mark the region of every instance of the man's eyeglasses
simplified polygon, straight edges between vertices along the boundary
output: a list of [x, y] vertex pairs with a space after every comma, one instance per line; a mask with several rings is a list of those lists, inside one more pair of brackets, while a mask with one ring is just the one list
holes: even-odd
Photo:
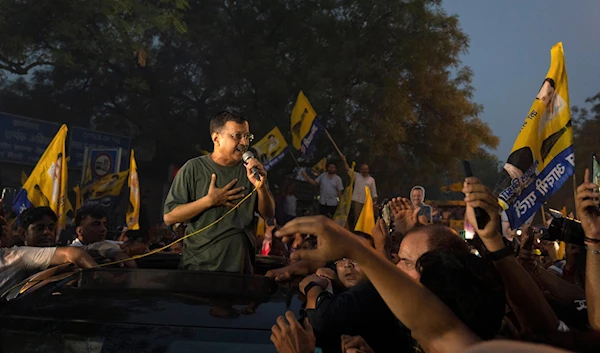
[[357, 262], [347, 258], [343, 258], [334, 262], [335, 265], [342, 265], [346, 264], [347, 261], [351, 263], [354, 266], [358, 265], [357, 264]]
[[250, 133], [244, 133], [246, 134], [238, 133], [232, 133], [234, 134], [229, 134], [231, 137], [237, 141], [243, 140], [241, 139], [244, 138], [249, 141], [247, 142], [252, 142], [254, 139], [254, 135]]

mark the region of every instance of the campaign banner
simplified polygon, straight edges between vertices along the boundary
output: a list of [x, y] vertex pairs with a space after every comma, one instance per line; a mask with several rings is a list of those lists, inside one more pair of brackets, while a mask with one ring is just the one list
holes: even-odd
[[516, 229], [527, 221], [544, 203], [555, 192], [573, 175], [575, 165], [573, 149], [573, 136], [569, 104], [568, 83], [562, 43], [558, 42], [551, 50], [551, 63], [550, 68], [532, 105], [505, 165], [504, 170], [510, 177], [510, 184], [501, 191], [498, 197], [498, 203], [506, 213], [512, 229]]
[[306, 136], [302, 139], [300, 151], [308, 158], [310, 158], [314, 152], [316, 147], [316, 143], [317, 139], [324, 130], [323, 126], [317, 118], [312, 123], [310, 130]]
[[127, 179], [129, 172], [128, 170], [108, 175], [81, 189], [81, 193], [83, 201], [83, 208], [94, 207], [112, 208], [117, 205], [123, 187]]
[[84, 189], [84, 199], [91, 200], [97, 200], [109, 196], [119, 196], [127, 178], [129, 171], [127, 170], [125, 171], [108, 175], [93, 183], [89, 186]]

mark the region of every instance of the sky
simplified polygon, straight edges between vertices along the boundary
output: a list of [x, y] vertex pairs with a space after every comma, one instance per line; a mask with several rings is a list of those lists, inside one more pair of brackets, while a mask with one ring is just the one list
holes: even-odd
[[484, 106], [482, 120], [488, 124], [500, 141], [498, 148], [494, 152], [501, 161], [506, 161], [522, 124], [549, 68], [551, 47], [559, 41], [563, 42], [569, 86], [570, 106], [589, 107], [584, 100], [600, 91], [600, 0], [444, 0], [442, 5], [448, 14], [458, 15], [462, 30], [471, 38], [468, 53], [462, 55], [462, 65], [471, 67], [474, 73], [472, 84], [475, 90], [473, 101]]

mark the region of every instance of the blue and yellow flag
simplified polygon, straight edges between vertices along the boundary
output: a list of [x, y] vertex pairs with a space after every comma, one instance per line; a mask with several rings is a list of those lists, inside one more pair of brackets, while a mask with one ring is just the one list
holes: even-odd
[[257, 157], [261, 162], [267, 171], [283, 159], [288, 148], [288, 145], [278, 127], [275, 127], [264, 137], [251, 147], [257, 151]]
[[298, 95], [296, 103], [291, 114], [291, 121], [292, 143], [295, 149], [299, 150], [304, 154], [310, 154], [313, 150], [316, 139], [323, 129], [319, 121], [315, 119], [317, 114], [302, 91]]
[[[348, 217], [351, 207], [355, 173], [350, 173], [350, 180], [348, 185], [343, 191], [342, 195], [335, 213], [332, 219], [339, 225], [345, 228], [347, 221]], [[350, 170], [354, 170], [356, 164], [357, 163], [353, 162]]]
[[26, 209], [31, 207], [48, 206], [55, 212], [58, 218], [57, 227], [57, 235], [66, 227], [66, 216], [67, 184], [68, 172], [65, 145], [68, 129], [66, 125], [62, 125], [59, 131], [53, 139], [19, 192], [16, 196], [13, 206], [14, 211], [19, 214]]
[[129, 179], [128, 184], [130, 192], [129, 199], [129, 207], [127, 213], [126, 218], [128, 229], [133, 230], [139, 230], [140, 199], [140, 191], [138, 174], [137, 169], [137, 165], [134, 156], [134, 150], [131, 150], [130, 164], [129, 175]]
[[571, 122], [568, 89], [568, 83], [562, 43], [558, 42], [551, 50], [551, 63], [550, 68], [532, 105], [506, 163], [504, 169], [510, 177], [510, 185], [499, 194], [499, 204], [506, 212], [512, 229], [517, 229], [539, 209], [547, 199], [565, 183], [574, 172], [573, 136]]

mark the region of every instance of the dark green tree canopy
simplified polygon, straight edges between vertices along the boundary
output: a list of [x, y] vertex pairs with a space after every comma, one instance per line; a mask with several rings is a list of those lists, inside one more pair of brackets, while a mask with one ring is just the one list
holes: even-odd
[[[142, 159], [163, 168], [169, 163], [180, 162], [198, 154], [199, 149], [212, 149], [207, 124], [214, 112], [230, 107], [239, 109], [248, 117], [254, 134], [260, 137], [276, 125], [289, 137], [289, 114], [297, 93], [302, 89], [349, 160], [369, 162], [383, 190], [391, 191], [408, 189], [415, 180], [430, 184], [461, 176], [458, 160], [475, 156], [484, 147], [495, 148], [498, 140], [480, 119], [481, 107], [472, 101], [471, 70], [462, 66], [458, 57], [468, 49], [468, 38], [462, 31], [457, 17], [448, 15], [441, 9], [440, 0], [285, 0], [275, 1], [153, 0], [55, 1], [48, 4], [25, 0], [1, 3], [0, 8], [0, 65], [3, 81], [0, 89], [0, 110], [13, 113], [130, 135]], [[335, 153], [332, 144], [322, 138], [317, 158]], [[273, 174], [285, 174], [294, 166], [291, 160], [274, 167]]]

